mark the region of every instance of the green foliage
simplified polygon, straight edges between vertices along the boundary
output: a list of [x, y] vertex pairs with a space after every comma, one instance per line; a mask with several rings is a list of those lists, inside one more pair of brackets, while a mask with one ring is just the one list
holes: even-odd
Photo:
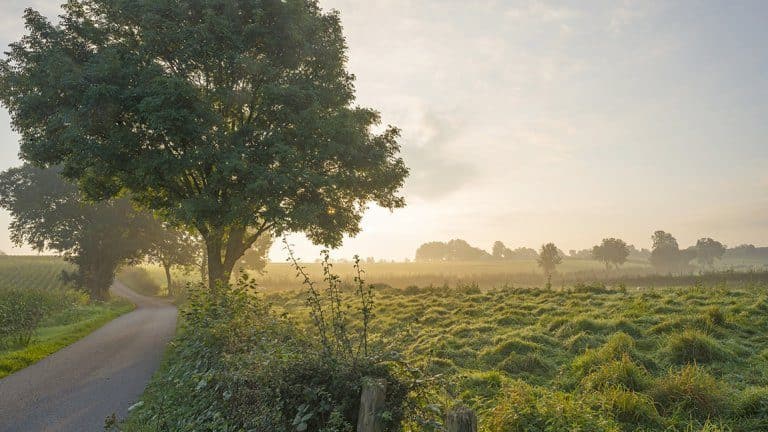
[[[162, 370], [152, 382], [144, 396], [142, 405], [135, 409], [125, 428], [129, 430], [151, 427], [166, 431], [239, 431], [244, 430], [350, 432], [357, 419], [361, 386], [365, 377], [382, 378], [388, 382], [387, 401], [387, 430], [394, 430], [403, 417], [403, 405], [408, 389], [394, 374], [380, 356], [366, 356], [360, 347], [344, 344], [352, 339], [351, 335], [339, 340], [344, 329], [322, 310], [323, 316], [328, 318], [325, 338], [321, 337], [318, 329], [308, 333], [286, 318], [274, 312], [252, 291], [257, 287], [244, 275], [235, 286], [219, 285], [213, 291], [202, 288], [193, 289], [182, 313], [182, 329]], [[331, 293], [337, 289], [330, 275], [327, 284]]]
[[82, 296], [70, 291], [65, 291], [38, 289], [1, 289], [0, 294], [0, 347], [24, 347], [30, 344], [37, 329], [45, 318], [69, 308], [75, 307], [83, 301]]
[[338, 12], [323, 12], [315, 0], [226, 2], [225, 8], [220, 0], [71, 0], [64, 5], [59, 26], [53, 25], [41, 14], [30, 9], [25, 13], [26, 35], [12, 46], [0, 67], [0, 98], [10, 113], [14, 127], [21, 135], [21, 159], [40, 165], [62, 165], [65, 177], [75, 180], [88, 197], [100, 199], [130, 192], [132, 199], [174, 225], [197, 230], [207, 244], [210, 289], [217, 280], [227, 281], [238, 259], [262, 234], [302, 231], [314, 242], [337, 246], [345, 234], [357, 234], [364, 209], [370, 201], [390, 210], [405, 205], [398, 193], [408, 172], [399, 154], [399, 130], [391, 126], [376, 134], [381, 117], [376, 111], [355, 105], [354, 76], [346, 71], [347, 49]]

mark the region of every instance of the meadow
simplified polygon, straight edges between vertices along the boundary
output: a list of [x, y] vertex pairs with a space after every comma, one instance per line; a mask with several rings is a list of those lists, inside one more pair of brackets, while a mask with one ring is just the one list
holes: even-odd
[[[380, 344], [403, 353], [405, 360], [436, 380], [430, 385], [434, 403], [446, 406], [461, 402], [479, 412], [481, 430], [498, 432], [575, 430], [592, 431], [768, 431], [768, 281], [751, 283], [698, 283], [688, 286], [647, 289], [608, 288], [602, 285], [577, 285], [564, 290], [513, 288], [482, 290], [475, 285], [378, 290], [373, 330]], [[266, 294], [267, 301], [309, 327], [306, 293], [286, 291]]]
[[61, 272], [72, 268], [59, 257], [11, 256], [0, 256], [0, 378], [23, 368], [76, 341], [107, 322], [125, 312], [132, 309], [132, 305], [122, 300], [116, 300], [104, 303], [91, 302], [87, 295], [69, 288], [60, 278]]

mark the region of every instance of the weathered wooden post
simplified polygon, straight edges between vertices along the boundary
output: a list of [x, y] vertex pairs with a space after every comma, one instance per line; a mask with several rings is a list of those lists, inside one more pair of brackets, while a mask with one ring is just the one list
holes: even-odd
[[445, 421], [446, 431], [449, 432], [477, 432], [477, 418], [474, 412], [470, 409], [464, 406], [456, 406], [447, 413]]
[[387, 385], [386, 380], [380, 379], [365, 379], [363, 383], [357, 429], [357, 432], [384, 432], [384, 426], [379, 414], [383, 411], [385, 407], [386, 389]]

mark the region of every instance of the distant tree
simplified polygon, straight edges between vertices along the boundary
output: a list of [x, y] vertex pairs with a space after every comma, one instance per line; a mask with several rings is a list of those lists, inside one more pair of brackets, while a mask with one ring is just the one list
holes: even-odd
[[262, 273], [268, 262], [268, 253], [274, 241], [274, 238], [271, 233], [266, 233], [259, 237], [238, 261], [236, 267], [242, 270], [248, 270]]
[[681, 271], [687, 267], [690, 260], [696, 257], [695, 250], [680, 251], [677, 240], [671, 234], [660, 230], [654, 233], [652, 237], [653, 246], [650, 257], [650, 262], [659, 272], [670, 273], [677, 271]]
[[493, 245], [492, 250], [492, 256], [496, 259], [504, 259], [505, 257], [505, 252], [510, 249], [505, 246], [503, 242], [499, 241], [495, 241]]
[[563, 256], [560, 250], [556, 247], [554, 243], [548, 243], [543, 245], [542, 245], [537, 262], [544, 272], [546, 277], [550, 278], [555, 271], [557, 266], [562, 262]]
[[584, 249], [580, 250], [570, 250], [569, 253], [569, 257], [575, 259], [580, 259], [584, 260], [589, 259], [593, 259], [593, 249]]
[[460, 239], [454, 239], [447, 242], [448, 260], [455, 261], [476, 261], [485, 260], [491, 258], [490, 254], [484, 250], [472, 246], [464, 240]]
[[639, 250], [633, 245], [629, 245], [629, 259], [634, 260], [642, 260], [646, 261], [650, 259], [651, 251], [645, 248]]
[[539, 256], [535, 249], [524, 247], [520, 247], [513, 250], [509, 249], [505, 250], [505, 258], [515, 260], [525, 260], [538, 259]]
[[363, 213], [371, 201], [388, 210], [405, 206], [399, 192], [408, 173], [400, 154], [398, 128], [380, 127], [380, 114], [355, 103], [354, 76], [347, 71], [347, 46], [338, 12], [324, 12], [315, 0], [249, 1], [68, 0], [60, 15], [61, 25], [55, 25], [38, 12], [28, 9], [25, 13], [26, 34], [10, 48], [0, 67], [0, 99], [10, 113], [14, 129], [21, 134], [20, 158], [40, 166], [62, 165], [64, 177], [76, 182], [89, 199], [100, 199], [126, 195], [173, 225], [197, 230], [206, 244], [209, 285], [228, 280], [239, 258], [265, 233], [304, 232], [314, 243], [338, 247], [346, 234], [358, 234]]
[[12, 218], [9, 228], [11, 239], [17, 245], [28, 244], [37, 251], [49, 250], [59, 252], [76, 267], [76, 271], [63, 273], [63, 279], [89, 292], [94, 299], [106, 299], [116, 272], [120, 265], [138, 260], [148, 247], [146, 232], [152, 221], [151, 216], [135, 211], [130, 202], [124, 198], [95, 203], [83, 199], [76, 186], [62, 179], [58, 168], [43, 169], [26, 164], [17, 168], [12, 168], [0, 174], [0, 206], [9, 211]]
[[704, 267], [709, 268], [713, 268], [715, 260], [721, 259], [726, 251], [726, 247], [722, 243], [711, 238], [702, 238], [697, 241], [695, 248], [697, 261]]
[[442, 242], [429, 242], [421, 245], [417, 250], [415, 256], [415, 261], [426, 262], [444, 261], [448, 259], [448, 247], [446, 243]]
[[186, 232], [174, 228], [158, 220], [154, 220], [151, 224], [151, 228], [147, 234], [149, 241], [149, 246], [146, 252], [146, 257], [148, 261], [159, 265], [163, 267], [166, 278], [166, 284], [169, 295], [173, 293], [172, 268], [177, 267], [185, 269], [189, 269], [195, 266], [199, 261], [200, 244], [198, 239]]
[[626, 262], [630, 252], [626, 242], [620, 239], [612, 238], [607, 238], [602, 240], [602, 243], [593, 247], [592, 256], [595, 260], [603, 262], [608, 270], [613, 266], [617, 268]]

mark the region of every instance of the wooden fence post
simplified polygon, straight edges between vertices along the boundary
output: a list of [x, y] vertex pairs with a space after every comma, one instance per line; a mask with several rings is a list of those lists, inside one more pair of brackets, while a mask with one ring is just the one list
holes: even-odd
[[469, 408], [462, 406], [456, 406], [447, 413], [445, 424], [447, 432], [477, 432], [477, 418], [474, 412]]
[[362, 387], [360, 408], [358, 419], [357, 432], [384, 432], [383, 424], [379, 415], [385, 408], [386, 389], [387, 385], [386, 380], [365, 379]]

